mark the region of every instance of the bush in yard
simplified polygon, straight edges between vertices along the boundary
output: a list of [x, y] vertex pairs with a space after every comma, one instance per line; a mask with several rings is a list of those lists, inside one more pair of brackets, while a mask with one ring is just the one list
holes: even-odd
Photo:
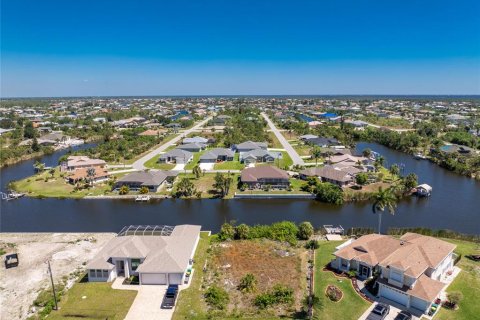
[[285, 241], [291, 244], [296, 244], [297, 240], [298, 228], [295, 223], [288, 221], [284, 221], [282, 222], [278, 222], [271, 225], [270, 230], [270, 239], [278, 241]]
[[253, 274], [249, 273], [247, 273], [240, 281], [240, 283], [238, 287], [239, 290], [243, 292], [251, 292], [255, 291], [257, 283], [257, 280]]
[[148, 188], [144, 186], [145, 187], [141, 187], [141, 189], [139, 191], [140, 194], [147, 194], [149, 193], [149, 189]]
[[257, 296], [254, 301], [255, 306], [256, 306], [261, 309], [264, 309], [276, 304], [275, 299], [275, 297], [269, 293], [265, 293]]
[[307, 222], [302, 222], [298, 227], [298, 238], [302, 240], [307, 240], [313, 235], [314, 231], [314, 229], [311, 223], [306, 221]]
[[367, 183], [368, 179], [368, 175], [366, 173], [362, 172], [362, 173], [357, 174], [356, 179], [356, 183], [359, 185], [365, 185]]
[[248, 225], [244, 224], [239, 224], [235, 229], [235, 238], [238, 239], [248, 239], [250, 229]]
[[212, 307], [218, 309], [225, 309], [226, 306], [229, 301], [229, 297], [227, 292], [224, 289], [214, 285], [207, 289], [205, 293], [205, 299], [208, 304]]
[[221, 227], [221, 229], [219, 233], [219, 239], [223, 241], [229, 239], [234, 239], [235, 235], [235, 229], [233, 225], [229, 223], [224, 223]]
[[273, 287], [273, 289], [272, 293], [275, 298], [277, 303], [289, 303], [293, 302], [293, 293], [294, 293], [293, 289], [284, 285], [278, 284]]
[[357, 271], [352, 269], [353, 270], [349, 270], [348, 273], [349, 277], [352, 278], [356, 277], [357, 275]]
[[121, 195], [125, 195], [129, 193], [129, 191], [130, 191], [128, 186], [127, 185], [123, 185], [119, 190], [119, 194]]
[[453, 291], [449, 293], [447, 293], [448, 301], [454, 306], [456, 306], [463, 298], [463, 294], [459, 291]]
[[305, 246], [306, 249], [311, 249], [313, 250], [318, 249], [320, 244], [319, 243], [317, 240], [311, 240], [307, 242]]
[[325, 183], [319, 183], [316, 190], [317, 193], [316, 196], [319, 201], [339, 205], [343, 204], [344, 199], [343, 196], [343, 192], [341, 188], [333, 184], [328, 182], [323, 182]]

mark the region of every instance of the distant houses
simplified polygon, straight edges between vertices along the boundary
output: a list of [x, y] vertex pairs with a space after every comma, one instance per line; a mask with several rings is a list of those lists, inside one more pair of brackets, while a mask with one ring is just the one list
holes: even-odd
[[61, 164], [61, 171], [73, 171], [80, 168], [88, 168], [103, 169], [106, 167], [106, 163], [104, 160], [98, 159], [92, 159], [87, 156], [68, 156], [67, 161]]
[[171, 163], [182, 164], [186, 164], [193, 160], [193, 153], [189, 151], [180, 149], [177, 148], [166, 152], [166, 153], [160, 155], [159, 159], [158, 160], [159, 163]]

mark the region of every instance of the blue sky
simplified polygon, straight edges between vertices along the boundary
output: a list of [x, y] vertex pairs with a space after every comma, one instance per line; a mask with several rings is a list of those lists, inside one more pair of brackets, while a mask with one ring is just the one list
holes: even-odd
[[472, 0], [442, 1], [419, 0], [385, 1], [364, 0], [306, 1], [257, 0], [253, 1], [208, 0], [186, 1], [34, 1], [1, 1], [1, 97], [36, 96], [132, 95], [283, 94], [480, 94], [480, 2]]

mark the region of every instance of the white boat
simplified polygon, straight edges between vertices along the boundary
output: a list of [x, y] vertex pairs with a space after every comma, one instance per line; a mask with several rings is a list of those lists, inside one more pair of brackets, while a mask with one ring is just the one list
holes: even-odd
[[415, 188], [416, 190], [416, 195], [423, 197], [427, 197], [430, 196], [433, 189], [430, 185], [426, 184], [421, 184]]
[[136, 197], [135, 200], [137, 202], [145, 202], [150, 201], [150, 196], [148, 195], [140, 195]]
[[26, 194], [24, 193], [19, 193], [13, 191], [9, 193], [7, 193], [9, 194], [1, 192], [1, 199], [7, 201], [17, 199], [22, 197]]
[[414, 158], [418, 160], [426, 160], [427, 158], [426, 156], [420, 153], [416, 153], [415, 155], [414, 153]]

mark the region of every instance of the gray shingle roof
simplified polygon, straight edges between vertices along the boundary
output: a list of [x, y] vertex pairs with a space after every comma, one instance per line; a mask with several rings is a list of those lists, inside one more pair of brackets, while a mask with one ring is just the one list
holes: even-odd
[[170, 171], [166, 171], [161, 170], [157, 171], [145, 171], [133, 172], [121, 178], [117, 182], [117, 184], [128, 183], [134, 183], [139, 184], [145, 186], [158, 186], [164, 182], [168, 177], [174, 177], [178, 175], [178, 172]]

